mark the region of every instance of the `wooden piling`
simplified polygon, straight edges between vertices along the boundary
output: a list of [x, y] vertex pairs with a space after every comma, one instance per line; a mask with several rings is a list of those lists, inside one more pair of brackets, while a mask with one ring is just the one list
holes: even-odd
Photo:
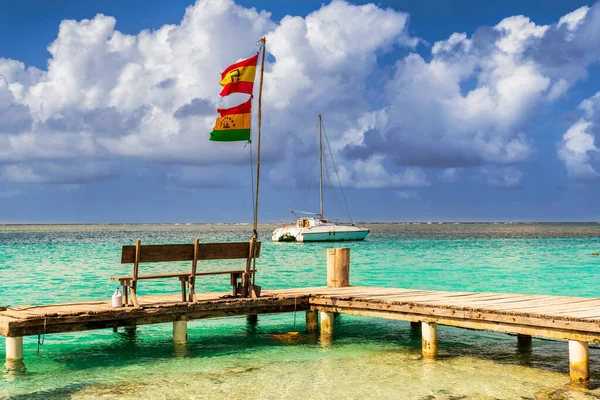
[[319, 319], [318, 316], [318, 312], [314, 310], [307, 310], [306, 313], [306, 332], [309, 333], [316, 333], [318, 330]]
[[173, 340], [175, 344], [186, 344], [187, 342], [187, 320], [181, 320], [177, 321], [173, 321]]
[[137, 331], [137, 326], [135, 325], [128, 325], [123, 327], [126, 334], [130, 336], [131, 337], [135, 336]]
[[531, 346], [532, 342], [532, 336], [530, 335], [521, 334], [517, 334], [517, 339], [518, 347], [524, 347]]
[[350, 266], [350, 249], [348, 248], [327, 249], [327, 287], [345, 287], [350, 286], [349, 278]]
[[422, 355], [424, 359], [434, 359], [437, 357], [438, 349], [438, 345], [437, 324], [432, 322], [422, 322]]
[[331, 334], [333, 334], [334, 330], [334, 323], [335, 313], [329, 312], [320, 312], [320, 329], [322, 333]]
[[589, 382], [590, 377], [589, 370], [589, 350], [588, 343], [579, 341], [569, 340], [569, 352], [570, 374], [570, 380], [572, 384], [585, 385]]

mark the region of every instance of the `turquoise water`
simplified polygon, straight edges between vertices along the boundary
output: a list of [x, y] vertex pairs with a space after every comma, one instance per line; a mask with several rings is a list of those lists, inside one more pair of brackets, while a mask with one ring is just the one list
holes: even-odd
[[[304, 329], [304, 315], [299, 313], [294, 322], [294, 314], [261, 316], [257, 327], [248, 326], [244, 318], [215, 319], [189, 322], [189, 345], [173, 347], [170, 324], [141, 326], [134, 337], [106, 330], [47, 336], [38, 353], [37, 337], [25, 338], [26, 375], [16, 376], [5, 373], [0, 380], [0, 398], [22, 399], [155, 398], [219, 399], [241, 396], [248, 398], [380, 398], [441, 399], [600, 398], [600, 391], [575, 391], [563, 385], [569, 380], [566, 342], [535, 340], [531, 349], [518, 349], [513, 336], [440, 327], [440, 359], [430, 363], [420, 359], [420, 339], [405, 322], [343, 316], [337, 322], [335, 343], [328, 346], [303, 336], [296, 344], [283, 341], [273, 334]], [[542, 224], [480, 225], [475, 224], [413, 225], [376, 224], [367, 241], [343, 244], [351, 248], [351, 284], [362, 285], [448, 290], [589, 296], [600, 297], [600, 259], [590, 254], [600, 249], [600, 224], [555, 225]], [[110, 298], [115, 286], [107, 277], [130, 271], [119, 263], [121, 246], [141, 237], [143, 243], [186, 243], [198, 236], [203, 242], [248, 240], [250, 227], [243, 225], [132, 225], [128, 226], [0, 226], [0, 305], [46, 304]], [[263, 247], [259, 261], [257, 282], [265, 289], [324, 285], [326, 278], [326, 249], [334, 245], [325, 243], [297, 244], [268, 242], [270, 232], [275, 226], [262, 226]], [[139, 294], [178, 293], [179, 282], [175, 280], [142, 282]], [[199, 280], [200, 291], [229, 290], [227, 278], [212, 277]], [[600, 352], [592, 348], [592, 378], [597, 381]], [[143, 265], [144, 272], [160, 271], [163, 265]], [[212, 269], [211, 263], [202, 263], [201, 269]]]

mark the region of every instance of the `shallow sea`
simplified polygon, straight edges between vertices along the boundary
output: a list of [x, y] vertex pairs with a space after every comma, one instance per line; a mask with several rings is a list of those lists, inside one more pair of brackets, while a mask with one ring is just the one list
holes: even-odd
[[[40, 347], [37, 337], [25, 337], [25, 375], [0, 374], [0, 399], [219, 399], [223, 398], [270, 399], [290, 398], [335, 399], [600, 399], [600, 389], [580, 390], [569, 388], [567, 342], [534, 339], [530, 349], [518, 349], [514, 336], [444, 327], [439, 328], [440, 359], [430, 362], [420, 359], [420, 337], [414, 334], [406, 322], [342, 316], [337, 321], [335, 342], [328, 346], [303, 336], [297, 341], [282, 340], [280, 333], [304, 330], [304, 313], [260, 316], [257, 327], [249, 326], [244, 317], [193, 321], [188, 323], [188, 346], [173, 346], [171, 324], [140, 326], [135, 337], [106, 330], [46, 336]], [[342, 244], [351, 248], [351, 284], [442, 290], [502, 292], [600, 297], [600, 258], [590, 254], [600, 250], [600, 224], [366, 224], [373, 230], [366, 241]], [[107, 277], [130, 271], [119, 263], [121, 246], [141, 237], [143, 243], [185, 243], [198, 236], [202, 242], [247, 240], [251, 231], [248, 225], [84, 225], [80, 226], [0, 226], [0, 305], [46, 304], [110, 298], [116, 286]], [[260, 226], [263, 244], [257, 281], [264, 289], [324, 285], [326, 278], [326, 248], [337, 247], [330, 243], [301, 244], [269, 242], [269, 233], [275, 225]], [[143, 282], [139, 293], [178, 293], [178, 280]], [[199, 291], [228, 291], [227, 278], [212, 277], [199, 280]], [[592, 382], [600, 382], [600, 349], [591, 348]], [[146, 271], [160, 271], [161, 265], [141, 266]], [[212, 269], [211, 263], [202, 263], [202, 269]], [[4, 347], [0, 345], [0, 359], [4, 359]]]

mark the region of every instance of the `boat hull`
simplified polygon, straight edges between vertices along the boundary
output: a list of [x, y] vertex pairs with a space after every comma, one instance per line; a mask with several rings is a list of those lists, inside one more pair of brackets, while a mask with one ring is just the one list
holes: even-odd
[[341, 226], [322, 226], [320, 227], [306, 228], [286, 227], [275, 230], [272, 235], [272, 241], [279, 242], [288, 242], [292, 241], [301, 242], [322, 242], [345, 241], [360, 241], [366, 238], [370, 231], [364, 228]]
[[310, 232], [302, 233], [299, 238], [301, 242], [312, 242], [335, 241], [359, 241], [364, 240], [369, 233], [369, 230], [343, 231], [334, 231], [322, 232]]

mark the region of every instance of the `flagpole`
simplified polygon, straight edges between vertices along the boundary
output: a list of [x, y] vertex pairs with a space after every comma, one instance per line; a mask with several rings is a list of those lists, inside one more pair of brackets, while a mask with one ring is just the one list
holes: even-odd
[[258, 118], [257, 141], [257, 161], [256, 184], [256, 192], [255, 201], [254, 216], [253, 233], [255, 238], [259, 237], [258, 236], [257, 228], [258, 218], [259, 191], [260, 169], [261, 145], [261, 131], [262, 109], [262, 94], [264, 71], [264, 67], [266, 48], [266, 38], [264, 37], [259, 40], [262, 42], [262, 49], [261, 66], [260, 79], [258, 103]]

